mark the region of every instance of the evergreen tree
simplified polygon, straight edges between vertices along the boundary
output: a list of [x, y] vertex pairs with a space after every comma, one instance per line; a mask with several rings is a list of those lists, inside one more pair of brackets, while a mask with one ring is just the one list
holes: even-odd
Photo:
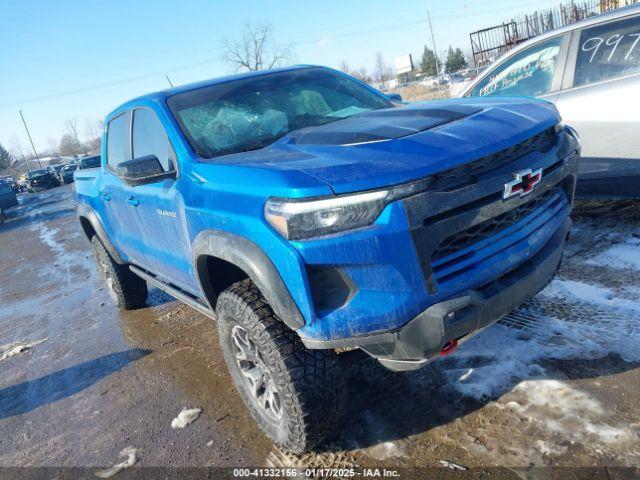
[[445, 68], [447, 73], [455, 72], [464, 68], [467, 66], [467, 63], [463, 53], [459, 47], [454, 50], [451, 46], [449, 46], [446, 59]]
[[13, 158], [11, 154], [4, 146], [0, 144], [0, 170], [4, 170], [8, 168], [12, 165], [13, 161]]
[[440, 62], [437, 58], [434, 52], [425, 45], [420, 65], [421, 72], [429, 76], [436, 76], [438, 73], [438, 69]]

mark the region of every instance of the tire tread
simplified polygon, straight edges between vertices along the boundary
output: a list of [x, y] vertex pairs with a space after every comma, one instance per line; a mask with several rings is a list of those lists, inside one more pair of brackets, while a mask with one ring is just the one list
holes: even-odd
[[103, 259], [113, 280], [113, 289], [117, 298], [116, 305], [120, 308], [126, 310], [131, 310], [144, 306], [148, 296], [148, 290], [146, 282], [141, 278], [131, 271], [127, 265], [121, 265], [115, 262], [97, 235], [93, 235], [91, 243], [99, 265]]
[[[308, 451], [321, 444], [333, 431], [340, 418], [344, 386], [336, 352], [332, 350], [309, 350], [304, 346], [296, 333], [288, 328], [275, 314], [258, 289], [250, 280], [246, 279], [231, 286], [219, 296], [216, 308], [219, 325], [226, 315], [236, 319], [243, 319], [243, 326], [249, 328], [249, 333], [263, 355], [270, 359], [269, 368], [273, 368], [281, 379], [286, 379], [290, 386], [286, 391], [289, 397], [283, 404], [285, 414], [288, 418], [286, 439], [282, 440], [274, 439], [280, 446], [294, 453]], [[269, 429], [249, 404], [249, 409], [262, 428], [269, 434]], [[227, 358], [227, 362], [232, 369], [234, 360]], [[225, 333], [221, 331], [221, 342], [225, 341], [222, 337]]]

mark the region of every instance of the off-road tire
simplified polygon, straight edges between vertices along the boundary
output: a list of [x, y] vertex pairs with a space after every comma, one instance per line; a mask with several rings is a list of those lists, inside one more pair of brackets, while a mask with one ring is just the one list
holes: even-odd
[[[256, 286], [248, 279], [230, 286], [218, 298], [216, 308], [219, 337], [225, 359], [234, 383], [250, 413], [262, 429], [276, 444], [293, 453], [300, 453], [311, 450], [326, 440], [339, 422], [344, 394], [344, 382], [335, 350], [309, 350], [302, 343], [296, 333], [287, 327], [275, 314]], [[279, 398], [281, 418], [277, 421], [270, 417], [252, 392], [237, 360], [232, 333], [238, 325], [247, 335], [261, 358], [262, 365], [267, 370]]]
[[129, 310], [139, 308], [145, 304], [148, 294], [147, 284], [144, 280], [132, 272], [127, 265], [121, 265], [115, 262], [96, 234], [91, 238], [91, 242], [99, 269], [105, 280], [111, 298], [118, 308]]

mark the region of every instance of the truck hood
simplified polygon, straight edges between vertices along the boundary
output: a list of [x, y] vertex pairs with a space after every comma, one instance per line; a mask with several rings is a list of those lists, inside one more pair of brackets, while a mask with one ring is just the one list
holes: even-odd
[[411, 104], [404, 107], [372, 111], [320, 126], [294, 131], [264, 149], [217, 158], [216, 162], [271, 169], [301, 171], [327, 184], [337, 194], [383, 187], [409, 182], [442, 171], [507, 148], [556, 124], [560, 118], [554, 106], [545, 101], [521, 98], [503, 98], [497, 99], [473, 98]]

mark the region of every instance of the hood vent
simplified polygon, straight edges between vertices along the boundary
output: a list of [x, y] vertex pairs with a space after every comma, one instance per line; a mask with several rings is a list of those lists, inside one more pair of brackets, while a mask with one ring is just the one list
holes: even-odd
[[300, 130], [290, 133], [290, 141], [296, 144], [323, 145], [348, 145], [384, 141], [403, 137], [425, 131], [444, 124], [464, 118], [480, 111], [477, 107], [461, 105], [447, 108], [424, 108], [402, 107], [390, 109], [375, 110], [353, 116], [324, 125]]

